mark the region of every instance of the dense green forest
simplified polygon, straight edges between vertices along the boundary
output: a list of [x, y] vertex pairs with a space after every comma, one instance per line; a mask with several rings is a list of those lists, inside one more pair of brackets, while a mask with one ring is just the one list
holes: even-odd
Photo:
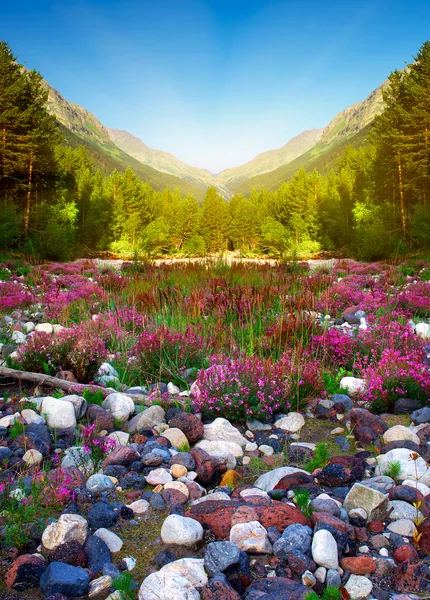
[[248, 254], [265, 254], [284, 257], [307, 256], [323, 250], [334, 250], [366, 259], [378, 259], [430, 248], [430, 42], [423, 43], [413, 64], [390, 75], [388, 88], [384, 93], [385, 111], [374, 120], [367, 136], [360, 147], [348, 146], [339, 157], [336, 168], [327, 173], [323, 169], [306, 172], [302, 167], [275, 191], [253, 189], [247, 198], [239, 193], [227, 203], [214, 188], [208, 188], [202, 202], [190, 195], [184, 196], [176, 189], [154, 190], [131, 169], [106, 173], [97, 168], [94, 159], [84, 146], [70, 147], [55, 119], [46, 111], [47, 91], [42, 87], [42, 75], [22, 69], [6, 42], [0, 42], [0, 245], [3, 250], [16, 250], [47, 258], [64, 260], [96, 250], [106, 250], [125, 255], [179, 254], [193, 256], [233, 249]]

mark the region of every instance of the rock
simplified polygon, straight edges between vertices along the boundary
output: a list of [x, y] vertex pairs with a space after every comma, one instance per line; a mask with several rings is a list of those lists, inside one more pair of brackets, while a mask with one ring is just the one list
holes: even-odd
[[365, 390], [365, 381], [362, 379], [354, 377], [343, 377], [340, 381], [339, 386], [343, 389], [347, 390], [349, 394], [357, 394]]
[[75, 428], [77, 423], [74, 406], [69, 402], [47, 396], [44, 399], [41, 405], [41, 414], [45, 417], [47, 425], [52, 428], [59, 429]]
[[130, 397], [125, 394], [116, 392], [108, 395], [104, 400], [101, 406], [112, 414], [115, 419], [118, 419], [123, 422], [127, 421], [132, 414], [133, 414], [135, 410], [135, 406], [133, 401]]
[[88, 558], [88, 569], [93, 576], [104, 573], [102, 572], [106, 566], [111, 564], [111, 553], [106, 543], [99, 537], [93, 536], [88, 536], [85, 546], [85, 551]]
[[188, 472], [188, 470], [185, 466], [178, 464], [172, 464], [170, 468], [171, 474], [175, 479], [186, 476]]
[[113, 415], [107, 410], [95, 404], [90, 404], [87, 409], [86, 413], [86, 417], [90, 424], [96, 424], [98, 430], [114, 431], [115, 425], [115, 419]]
[[87, 408], [87, 403], [85, 399], [81, 396], [77, 395], [67, 395], [60, 399], [69, 402], [73, 405], [75, 412], [76, 419], [80, 419], [85, 415]]
[[425, 407], [414, 411], [411, 415], [412, 421], [413, 421], [415, 425], [430, 423], [430, 407]]
[[24, 420], [27, 424], [36, 423], [34, 424], [44, 425], [45, 423], [43, 416], [37, 414], [34, 410], [30, 409], [24, 409], [21, 411], [21, 415]]
[[88, 513], [88, 524], [91, 529], [109, 528], [115, 524], [118, 518], [117, 512], [109, 505], [104, 502], [98, 502], [92, 506]]
[[404, 544], [404, 545], [397, 547], [394, 552], [393, 557], [395, 562], [399, 564], [403, 562], [408, 561], [418, 562], [419, 556], [417, 551], [412, 544]]
[[290, 433], [296, 433], [302, 429], [305, 424], [305, 420], [303, 416], [299, 413], [295, 412], [290, 412], [287, 416], [280, 419], [275, 422], [275, 427], [282, 429]]
[[108, 476], [101, 474], [95, 474], [90, 476], [86, 483], [86, 488], [90, 493], [95, 494], [101, 493], [106, 491], [113, 490], [115, 486], [112, 481]]
[[348, 513], [353, 509], [359, 508], [365, 510], [367, 514], [367, 522], [378, 520], [384, 520], [390, 507], [390, 503], [386, 495], [376, 490], [359, 483], [355, 483], [347, 495], [344, 502], [344, 507]]
[[255, 481], [254, 486], [259, 488], [265, 491], [270, 491], [274, 489], [280, 481], [280, 480], [289, 475], [293, 475], [297, 473], [301, 473], [309, 477], [309, 473], [301, 469], [293, 467], [279, 467], [262, 475]]
[[213, 457], [201, 448], [195, 448], [190, 451], [190, 454], [195, 462], [195, 471], [196, 471], [198, 480], [204, 485], [209, 484], [213, 480], [215, 475], [217, 471], [217, 466], [215, 461]]
[[159, 571], [151, 574], [145, 578], [139, 590], [138, 600], [200, 600], [200, 594], [190, 582], [188, 579], [178, 574]]
[[12, 333], [11, 338], [11, 342], [15, 344], [21, 344], [25, 343], [26, 339], [26, 335], [22, 332], [15, 329]]
[[41, 332], [51, 334], [53, 334], [54, 330], [53, 325], [50, 323], [41, 323], [37, 325], [36, 324], [35, 331], [37, 332]]
[[263, 423], [256, 419], [251, 419], [246, 421], [246, 426], [251, 432], [262, 431], [271, 431], [272, 428], [270, 424], [266, 423]]
[[233, 589], [226, 581], [213, 578], [207, 585], [202, 588], [200, 592], [200, 596], [201, 600], [240, 600], [240, 596], [238, 592]]
[[373, 585], [371, 581], [366, 577], [352, 574], [349, 578], [345, 586], [345, 590], [346, 589], [350, 596], [351, 600], [367, 598], [372, 591]]
[[120, 537], [108, 529], [102, 528], [96, 530], [93, 535], [103, 540], [109, 549], [111, 553], [116, 553], [120, 551], [123, 545], [123, 542]]
[[400, 398], [394, 402], [393, 411], [394, 414], [409, 414], [421, 408], [421, 404], [419, 401], [412, 399], [404, 398]]
[[320, 529], [314, 533], [312, 544], [312, 555], [313, 559], [318, 566], [322, 566], [328, 569], [337, 569], [339, 565], [338, 560], [338, 549], [336, 541], [332, 534], [328, 531], [324, 529]]
[[332, 586], [338, 588], [340, 587], [341, 583], [341, 577], [338, 571], [334, 569], [328, 569], [326, 575], [326, 586]]
[[161, 406], [157, 405], [152, 405], [132, 418], [128, 424], [128, 431], [131, 433], [138, 432], [144, 429], [151, 429], [155, 427], [158, 427], [161, 423], [165, 423], [165, 411]]
[[78, 566], [84, 568], [87, 566], [87, 556], [82, 545], [76, 540], [70, 540], [70, 541], [60, 545], [53, 552], [49, 559], [53, 562], [63, 562], [74, 566]]
[[419, 445], [420, 441], [419, 437], [408, 428], [402, 425], [395, 425], [386, 431], [383, 435], [383, 439], [385, 444], [389, 444], [390, 442], [401, 441], [409, 440]]
[[40, 587], [45, 595], [60, 593], [65, 596], [74, 597], [84, 596], [89, 588], [90, 577], [86, 571], [80, 567], [76, 567], [60, 562], [51, 562], [41, 577], [40, 582]]
[[[386, 424], [382, 418], [369, 412], [370, 411], [360, 408], [354, 408], [350, 411], [349, 416], [351, 423], [352, 428], [366, 427], [371, 429], [374, 433], [378, 435], [382, 435], [388, 428]], [[354, 435], [356, 431], [353, 429]]]
[[430, 339], [430, 324], [423, 322], [419, 323], [415, 326], [415, 331], [418, 336], [423, 338], [426, 339]]
[[422, 520], [423, 516], [421, 512], [416, 508], [407, 502], [400, 500], [391, 500], [392, 510], [389, 516], [391, 521], [402, 519], [407, 519], [414, 520], [416, 517]]
[[180, 430], [184, 433], [187, 438], [189, 443], [194, 444], [202, 438], [204, 434], [204, 428], [203, 424], [199, 418], [194, 415], [185, 412], [181, 412], [175, 415], [169, 422], [169, 427], [181, 429]]
[[263, 554], [272, 552], [272, 548], [267, 535], [267, 530], [257, 521], [252, 521], [247, 523], [240, 523], [233, 526], [230, 531], [230, 541], [234, 544], [241, 550], [252, 553], [261, 553]]
[[287, 554], [293, 550], [297, 549], [304, 554], [307, 553], [311, 545], [311, 537], [312, 531], [309, 527], [296, 523], [295, 523], [288, 526], [284, 531], [280, 539], [275, 542], [273, 549], [274, 554], [284, 560], [287, 560]]
[[205, 550], [204, 563], [206, 570], [210, 577], [224, 571], [229, 567], [238, 563], [240, 556], [240, 550], [236, 545], [228, 541], [222, 541], [220, 542], [213, 542], [209, 543]]
[[259, 450], [262, 454], [266, 456], [270, 456], [274, 454], [274, 451], [272, 447], [265, 444], [259, 446]]
[[193, 546], [203, 538], [203, 529], [200, 523], [192, 518], [183, 517], [179, 515], [172, 514], [167, 517], [164, 522], [161, 529], [161, 538], [163, 542], [168, 545]]
[[414, 522], [409, 519], [399, 519], [392, 522], [386, 527], [389, 531], [400, 535], [406, 537], [412, 537], [414, 533], [415, 527]]
[[159, 485], [163, 485], [174, 480], [171, 475], [166, 469], [160, 468], [152, 470], [147, 476], [146, 479], [148, 484], [156, 486]]
[[22, 460], [29, 466], [31, 466], [36, 465], [41, 463], [43, 459], [43, 455], [39, 451], [34, 449], [30, 449], [23, 455]]
[[7, 587], [9, 587], [21, 591], [31, 588], [39, 587], [40, 579], [46, 568], [44, 560], [39, 556], [29, 554], [25, 554], [18, 557], [11, 565], [8, 569], [5, 575], [4, 581]]
[[405, 593], [417, 592], [424, 593], [430, 589], [428, 573], [424, 565], [418, 562], [406, 561], [397, 566], [394, 578], [395, 587], [398, 592], [407, 592]]
[[135, 501], [128, 505], [128, 507], [132, 509], [135, 514], [144, 514], [149, 508], [149, 502], [144, 499], [140, 499]]
[[256, 600], [261, 598], [261, 600], [305, 600], [306, 596], [310, 593], [310, 589], [306, 586], [300, 583], [286, 577], [268, 577], [266, 578], [258, 579], [247, 589], [246, 600]]
[[233, 456], [238, 458], [243, 456], [243, 451], [240, 445], [234, 442], [224, 441], [210, 441], [203, 439], [196, 444], [194, 448], [200, 448], [209, 454], [213, 456], [220, 452], [230, 452]]
[[343, 570], [347, 570], [356, 575], [361, 575], [372, 574], [376, 569], [376, 564], [373, 558], [366, 556], [358, 556], [354, 557], [348, 557], [344, 558], [340, 561], [340, 565]]
[[89, 600], [100, 600], [105, 598], [109, 592], [112, 585], [112, 577], [108, 575], [104, 575], [90, 582], [87, 595]]
[[122, 431], [115, 431], [111, 433], [107, 436], [107, 437], [115, 442], [116, 448], [118, 448], [122, 446], [127, 446], [129, 442], [130, 436], [130, 434]]
[[187, 438], [183, 432], [178, 428], [168, 427], [170, 428], [163, 432], [163, 437], [165, 437], [171, 442], [172, 446], [178, 448], [182, 448], [189, 449], [189, 442]]
[[63, 514], [59, 517], [58, 521], [47, 526], [42, 535], [42, 545], [48, 550], [53, 550], [60, 545], [72, 540], [76, 540], [83, 545], [86, 539], [88, 531], [88, 523], [84, 518], [76, 514]]
[[418, 457], [416, 460], [412, 460], [410, 450], [403, 448], [400, 448], [391, 450], [385, 454], [377, 456], [377, 465], [375, 471], [375, 475], [384, 474], [389, 467], [389, 463], [395, 462], [399, 462], [401, 467], [399, 477], [402, 480], [407, 479], [418, 480], [426, 485], [430, 485], [430, 469], [422, 457]]
[[204, 425], [204, 434], [203, 439], [208, 441], [225, 442], [232, 442], [242, 447], [246, 445], [248, 441], [229, 421], [223, 418], [218, 418], [208, 425]]
[[192, 585], [197, 588], [200, 588], [208, 583], [208, 579], [204, 567], [204, 559], [188, 558], [183, 558], [181, 559], [170, 562], [161, 568], [160, 573], [165, 573], [174, 575], [177, 574], [184, 577], [189, 580]]
[[333, 407], [338, 410], [342, 407], [343, 408], [343, 412], [346, 412], [352, 409], [354, 404], [352, 399], [348, 396], [345, 394], [334, 394], [331, 399], [333, 403]]
[[103, 462], [103, 466], [104, 468], [110, 465], [119, 465], [123, 466], [128, 467], [135, 461], [140, 461], [140, 456], [138, 452], [132, 448], [127, 446], [121, 446], [112, 450], [108, 455]]

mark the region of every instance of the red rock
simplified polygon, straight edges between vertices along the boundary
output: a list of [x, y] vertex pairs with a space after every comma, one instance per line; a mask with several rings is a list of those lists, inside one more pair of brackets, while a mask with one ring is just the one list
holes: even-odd
[[137, 490], [133, 490], [135, 491], [129, 491], [125, 493], [125, 497], [128, 503], [130, 504], [136, 500], [141, 499], [142, 495], [142, 492]]
[[376, 569], [376, 564], [373, 558], [366, 556], [359, 556], [355, 557], [347, 557], [340, 560], [340, 566], [345, 570], [349, 570], [353, 574], [357, 575], [361, 575], [372, 574]]
[[63, 486], [67, 489], [71, 491], [76, 490], [74, 489], [85, 487], [86, 479], [82, 472], [77, 468], [77, 467], [71, 466], [63, 469], [59, 468], [54, 469], [50, 471], [47, 475], [47, 479], [52, 483]]
[[209, 500], [193, 506], [185, 513], [185, 517], [190, 517], [198, 521], [204, 526], [208, 527], [213, 533], [217, 539], [229, 539], [231, 524], [231, 520], [234, 513], [239, 505], [239, 503], [233, 500], [228, 501], [226, 500]]
[[51, 558], [51, 561], [56, 561], [66, 563], [73, 566], [85, 568], [87, 565], [87, 556], [82, 545], [76, 540], [73, 539], [68, 542], [59, 545], [54, 551]]
[[371, 521], [367, 526], [368, 530], [373, 533], [381, 533], [384, 531], [385, 527], [383, 522], [379, 520], [375, 520], [377, 521]]
[[355, 432], [355, 428], [360, 427], [368, 427], [378, 435], [382, 435], [388, 428], [388, 427], [383, 419], [377, 415], [373, 414], [367, 410], [362, 408], [354, 408], [350, 410], [349, 416], [353, 432]]
[[187, 480], [184, 482], [189, 492], [189, 499], [192, 500], [198, 499], [202, 497], [203, 493], [201, 488], [197, 483], [190, 481]]
[[355, 315], [356, 312], [360, 310], [360, 307], [358, 306], [350, 306], [343, 310], [342, 315], [344, 317], [347, 315]]
[[430, 519], [428, 518], [424, 520], [419, 529], [419, 532], [422, 534], [420, 540], [420, 550], [424, 552], [428, 555], [430, 554]]
[[44, 560], [39, 557], [30, 554], [26, 554], [18, 557], [12, 564], [7, 571], [4, 580], [7, 586], [21, 591], [31, 588], [39, 587], [40, 578], [46, 568]]
[[415, 562], [419, 559], [418, 553], [412, 544], [404, 544], [404, 545], [397, 547], [394, 552], [394, 559], [396, 563], [400, 563], [411, 560]]
[[209, 583], [202, 588], [200, 592], [200, 596], [201, 600], [240, 600], [241, 597], [231, 586], [224, 582], [215, 580]]
[[308, 520], [298, 509], [281, 502], [273, 501], [270, 506], [255, 506], [260, 522], [266, 529], [271, 526], [277, 527], [280, 532], [284, 531], [286, 527], [294, 523], [299, 523], [303, 525], [308, 525]]
[[103, 462], [103, 467], [108, 467], [106, 466], [113, 465], [130, 466], [132, 462], [140, 459], [139, 453], [127, 446], [121, 446], [116, 448], [107, 456]]
[[362, 544], [368, 541], [369, 539], [369, 534], [366, 528], [364, 527], [355, 527], [354, 530], [355, 538], [358, 542]]
[[355, 539], [355, 528], [351, 525], [346, 523], [340, 519], [329, 513], [325, 512], [313, 512], [311, 518], [314, 524], [321, 523], [332, 526], [339, 531], [347, 535], [351, 539]]
[[425, 567], [421, 564], [417, 562], [406, 561], [397, 566], [394, 576], [395, 589], [399, 592], [426, 592], [429, 588], [429, 584], [427, 580]]
[[185, 435], [190, 443], [195, 443], [203, 437], [204, 433], [204, 428], [203, 424], [199, 418], [194, 415], [184, 412], [177, 414], [174, 418], [169, 421], [169, 427], [179, 428]]
[[170, 505], [181, 504], [185, 504], [188, 500], [187, 496], [179, 490], [171, 488], [163, 489], [162, 495], [163, 499]]
[[214, 478], [218, 470], [217, 466], [213, 458], [206, 452], [200, 448], [195, 448], [190, 451], [190, 453], [196, 464], [195, 470], [197, 474], [197, 479], [203, 484], [209, 484]]
[[286, 476], [282, 478], [274, 488], [274, 490], [283, 490], [287, 491], [291, 489], [301, 488], [309, 485], [315, 487], [314, 477], [305, 473], [298, 472]]
[[245, 523], [253, 521], [257, 521], [259, 517], [257, 511], [252, 506], [242, 505], [237, 508], [233, 514], [231, 520], [231, 527], [237, 524], [241, 523]]
[[253, 582], [247, 592], [248, 596], [254, 598], [267, 598], [271, 600], [304, 600], [311, 590], [307, 587], [291, 579], [284, 577], [270, 577], [259, 579]]
[[110, 412], [99, 406], [95, 404], [90, 404], [87, 409], [86, 416], [90, 424], [96, 424], [98, 430], [106, 430], [109, 432], [114, 431], [115, 427], [115, 420], [113, 416]]

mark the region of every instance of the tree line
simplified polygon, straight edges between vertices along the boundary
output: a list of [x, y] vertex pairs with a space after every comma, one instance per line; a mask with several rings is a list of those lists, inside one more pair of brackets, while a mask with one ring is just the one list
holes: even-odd
[[98, 169], [84, 147], [72, 149], [64, 144], [55, 119], [46, 110], [47, 95], [40, 74], [22, 69], [6, 42], [0, 42], [0, 247], [34, 253], [45, 258], [65, 260], [96, 250], [106, 250], [127, 256], [172, 254], [198, 256], [233, 249], [249, 255], [264, 254], [282, 257], [308, 256], [323, 250], [340, 251], [365, 259], [380, 259], [420, 249], [430, 250], [430, 42], [424, 42], [411, 66], [390, 75], [388, 88], [384, 93], [385, 111], [374, 120], [367, 144], [357, 149], [348, 147], [334, 170], [325, 176], [316, 171], [309, 173], [302, 169], [274, 192], [254, 189], [248, 198], [237, 194], [228, 203], [212, 188], [208, 188], [202, 204], [190, 195], [184, 197], [176, 190], [155, 191], [129, 168], [106, 175]]

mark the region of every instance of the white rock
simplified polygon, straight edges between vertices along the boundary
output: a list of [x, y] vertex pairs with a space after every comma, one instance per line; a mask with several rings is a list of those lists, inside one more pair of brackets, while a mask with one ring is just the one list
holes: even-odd
[[15, 415], [7, 415], [4, 417], [0, 418], [0, 426], [8, 428], [14, 424], [16, 419], [18, 415], [18, 413], [13, 414]]
[[293, 467], [279, 467], [262, 475], [258, 478], [254, 484], [254, 486], [259, 488], [265, 491], [269, 491], [273, 490], [280, 480], [287, 475], [288, 475], [300, 472], [309, 475], [306, 471]]
[[45, 397], [41, 405], [41, 414], [45, 417], [47, 425], [52, 428], [60, 429], [75, 428], [77, 423], [74, 406], [69, 402], [60, 399], [56, 399], [48, 396], [49, 397]]
[[407, 479], [416, 480], [430, 486], [430, 469], [422, 457], [418, 457], [415, 461], [411, 459], [411, 450], [404, 448], [400, 448], [391, 450], [385, 454], [377, 456], [377, 465], [375, 471], [375, 475], [383, 475], [389, 467], [389, 463], [399, 461], [401, 468], [399, 476], [401, 480]]
[[324, 583], [326, 579], [327, 571], [328, 570], [324, 567], [319, 567], [315, 570], [314, 574], [315, 578], [321, 583]]
[[173, 575], [177, 574], [184, 577], [189, 580], [192, 585], [197, 588], [201, 588], [208, 583], [208, 578], [204, 568], [204, 559], [184, 558], [169, 563], [160, 569], [160, 573], [167, 573]]
[[139, 590], [138, 600], [200, 600], [200, 594], [190, 582], [188, 579], [180, 575], [166, 572], [162, 573], [161, 570], [152, 574], [145, 578]]
[[135, 514], [142, 514], [146, 513], [149, 508], [149, 502], [143, 499], [140, 499], [135, 501], [128, 505], [127, 506], [132, 509]]
[[172, 445], [178, 448], [185, 447], [189, 447], [189, 443], [187, 438], [183, 432], [178, 428], [167, 428], [163, 433], [163, 437], [166, 437], [170, 441]]
[[301, 430], [305, 424], [305, 420], [303, 416], [299, 413], [295, 412], [289, 412], [286, 417], [281, 418], [275, 422], [275, 427], [282, 429], [290, 433], [295, 433]]
[[393, 521], [401, 519], [407, 519], [414, 520], [415, 517], [422, 518], [422, 513], [418, 510], [412, 505], [404, 501], [394, 500], [391, 503], [393, 508], [389, 516], [390, 520]]
[[415, 330], [416, 334], [425, 339], [426, 339], [430, 338], [430, 325], [426, 323], [422, 322], [416, 325]]
[[22, 459], [26, 464], [30, 466], [34, 465], [39, 464], [42, 462], [43, 458], [42, 454], [37, 450], [35, 449], [30, 449], [25, 452], [25, 453], [22, 458]]
[[26, 335], [23, 333], [17, 330], [14, 330], [11, 336], [11, 340], [12, 342], [17, 344], [21, 344], [25, 343], [26, 339]]
[[106, 362], [104, 362], [100, 367], [97, 373], [97, 377], [107, 376], [110, 377], [119, 378], [119, 374], [118, 373], [113, 366]]
[[92, 580], [89, 585], [87, 593], [88, 600], [97, 600], [101, 597], [105, 598], [109, 591], [112, 585], [112, 577], [108, 576], [102, 576]]
[[360, 599], [367, 598], [372, 591], [373, 585], [371, 581], [366, 577], [358, 575], [350, 575], [345, 587], [351, 598], [351, 600], [356, 600]]
[[53, 334], [54, 330], [53, 325], [49, 323], [43, 323], [36, 325], [35, 330], [37, 332], [41, 332], [51, 334]]
[[214, 492], [212, 493], [192, 501], [192, 505], [198, 504], [207, 501], [220, 500], [227, 501], [231, 501], [231, 499], [229, 495], [224, 492]]
[[251, 521], [246, 523], [240, 523], [233, 526], [230, 531], [230, 542], [236, 544], [240, 550], [252, 553], [261, 553], [263, 554], [272, 552], [272, 547], [268, 538], [267, 531], [258, 521]]
[[167, 392], [172, 395], [176, 395], [180, 393], [181, 391], [178, 386], [177, 386], [171, 382], [170, 381], [167, 385]]
[[332, 534], [326, 530], [322, 529], [315, 532], [312, 541], [312, 555], [313, 559], [318, 566], [322, 566], [328, 569], [337, 569], [339, 565], [338, 558], [338, 550], [336, 541]]
[[129, 441], [130, 435], [131, 434], [121, 431], [115, 431], [111, 433], [110, 433], [107, 437], [115, 442], [116, 446], [116, 447], [123, 446], [127, 446]]
[[42, 545], [48, 550], [53, 550], [62, 544], [72, 540], [76, 540], [84, 546], [88, 531], [88, 525], [86, 519], [76, 514], [64, 514], [59, 517], [58, 521], [47, 526], [42, 535]]
[[351, 394], [356, 394], [364, 391], [365, 387], [365, 382], [363, 379], [352, 377], [343, 377], [340, 382], [340, 388], [347, 390]]
[[156, 427], [165, 422], [165, 411], [161, 406], [157, 405], [153, 405], [139, 413], [129, 422], [128, 427], [129, 432], [132, 433], [141, 429], [150, 429]]
[[188, 500], [189, 496], [189, 491], [187, 487], [183, 482], [179, 481], [173, 481], [165, 484], [164, 487], [165, 490], [169, 489], [173, 489], [178, 491], [185, 495]]
[[391, 532], [396, 533], [402, 536], [408, 537], [412, 537], [415, 529], [414, 521], [407, 519], [399, 519], [392, 522], [386, 528]]
[[251, 452], [257, 449], [258, 447], [258, 445], [257, 444], [252, 442], [248, 442], [245, 447], [245, 451], [247, 452]]
[[218, 451], [225, 452], [229, 452], [236, 458], [243, 456], [243, 452], [241, 446], [234, 442], [211, 440], [213, 441], [205, 440], [200, 440], [194, 447], [201, 448], [210, 454]]
[[100, 528], [95, 531], [93, 535], [98, 537], [104, 541], [112, 553], [116, 553], [120, 551], [123, 545], [123, 542], [120, 537], [113, 532], [108, 529], [104, 528]]
[[237, 463], [235, 456], [230, 452], [226, 450], [212, 450], [207, 452], [214, 458], [217, 459], [218, 464], [226, 465], [227, 469], [231, 470], [235, 468]]
[[169, 545], [192, 546], [201, 540], [204, 534], [203, 528], [199, 522], [193, 519], [174, 514], [167, 516], [161, 528], [161, 538], [164, 544]]
[[270, 498], [268, 494], [264, 491], [258, 488], [254, 487], [250, 488], [247, 488], [241, 491], [239, 495], [241, 496], [241, 498], [245, 499], [249, 497], [259, 497], [265, 500], [270, 500]]
[[115, 392], [108, 395], [103, 402], [102, 406], [111, 413], [114, 417], [119, 419], [124, 422], [128, 420], [130, 416], [135, 412], [135, 406], [133, 400], [128, 396], [121, 393]]
[[418, 445], [421, 443], [419, 437], [410, 429], [402, 425], [395, 425], [387, 430], [383, 435], [383, 439], [385, 444], [389, 444], [390, 442], [397, 441], [410, 440]]
[[169, 482], [173, 481], [173, 477], [171, 475], [167, 470], [162, 468], [158, 468], [151, 471], [146, 478], [148, 484], [156, 486], [160, 484], [163, 485]]
[[95, 474], [90, 476], [86, 483], [86, 489], [90, 492], [94, 494], [100, 493], [114, 489], [114, 485], [112, 481], [109, 477], [105, 475], [100, 473]]
[[229, 421], [223, 418], [216, 418], [213, 422], [207, 425], [204, 425], [204, 433], [203, 440], [216, 441], [233, 442], [241, 447], [246, 445], [248, 441]]
[[27, 424], [32, 424], [30, 423], [39, 424], [44, 424], [45, 422], [43, 416], [37, 414], [34, 410], [30, 409], [24, 409], [21, 411], [21, 415]]
[[84, 474], [87, 476], [89, 476], [94, 473], [94, 465], [89, 455], [85, 453], [83, 446], [72, 446], [65, 451], [65, 454], [62, 460], [62, 468], [64, 469], [71, 466], [76, 467]]
[[260, 446], [259, 447], [259, 451], [266, 456], [270, 456], [274, 454], [274, 450], [271, 446], [264, 444]]
[[24, 329], [26, 333], [30, 333], [35, 330], [35, 325], [33, 322], [29, 321], [24, 324]]

